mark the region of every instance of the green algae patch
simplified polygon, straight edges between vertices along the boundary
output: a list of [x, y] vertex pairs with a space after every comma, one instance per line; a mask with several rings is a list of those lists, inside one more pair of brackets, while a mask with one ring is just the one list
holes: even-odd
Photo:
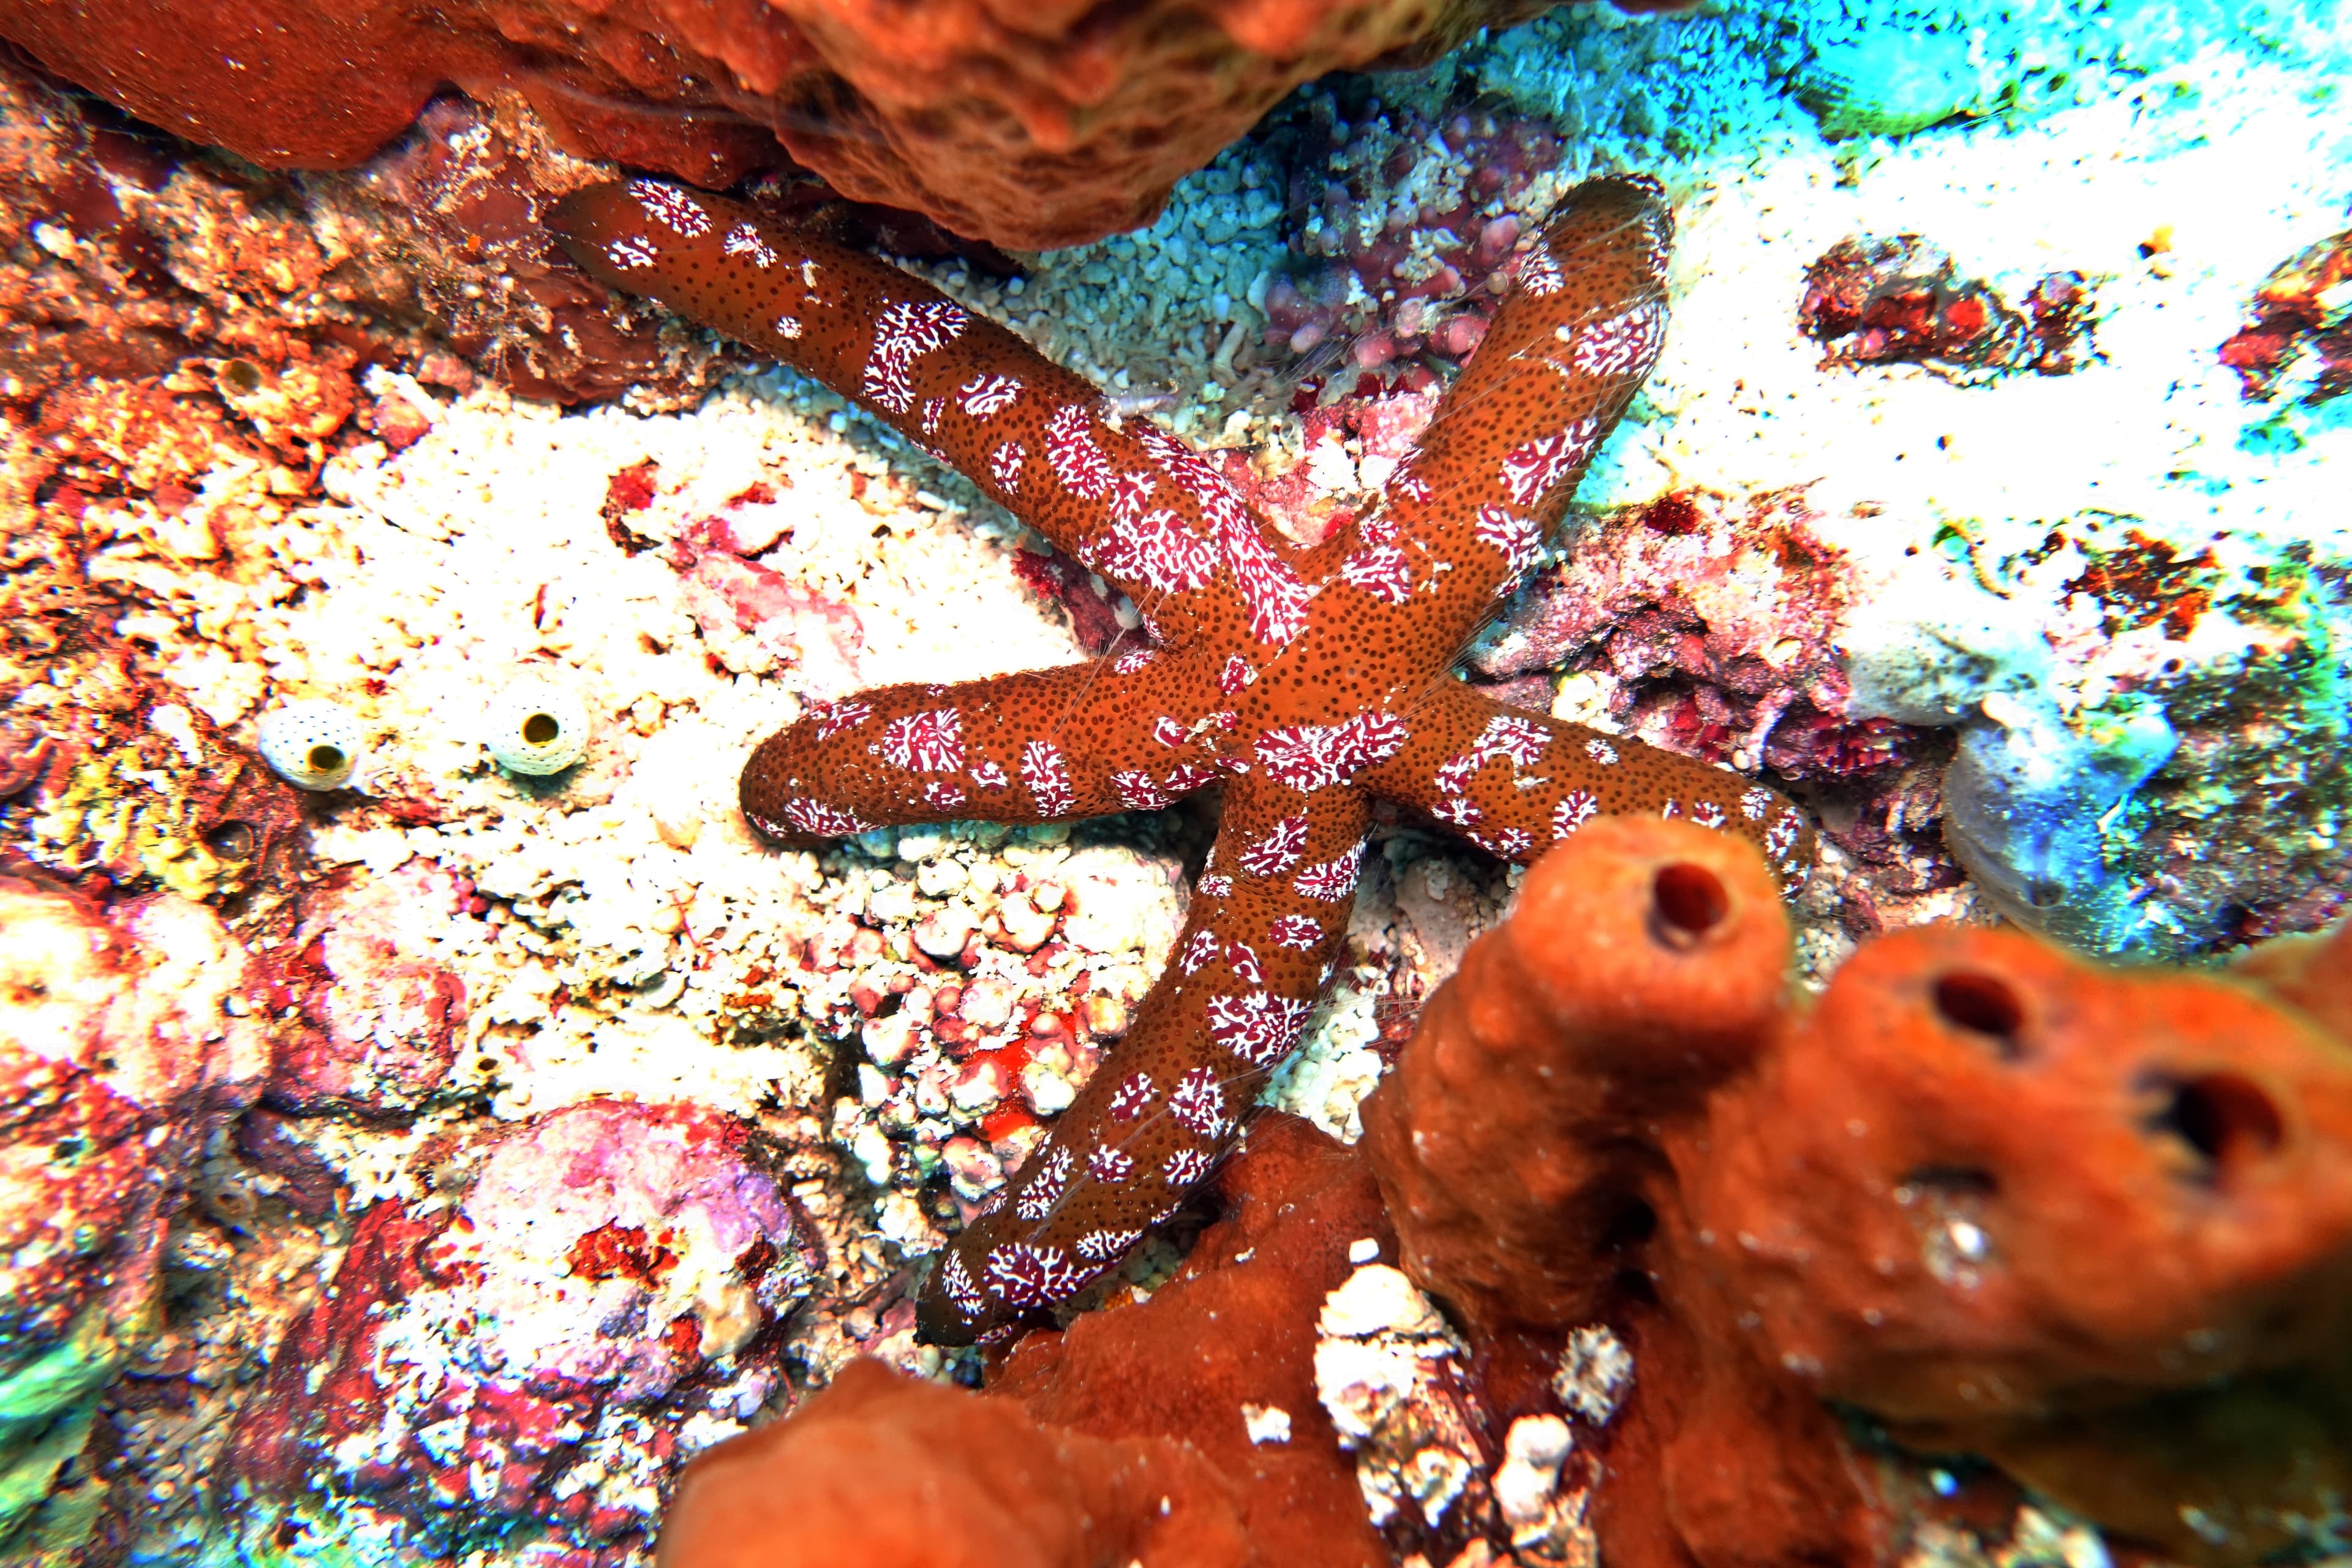
[[1969, 62], [1965, 40], [1941, 34], [1875, 29], [1823, 48], [1801, 71], [1796, 81], [1797, 95], [1814, 113], [1824, 135], [1832, 139], [1907, 135], [1961, 115], [1983, 111], [1984, 100], [1979, 74]]
[[129, 1358], [132, 1347], [153, 1325], [152, 1303], [125, 1322], [112, 1321], [102, 1305], [93, 1305], [77, 1318], [64, 1339], [0, 1381], [0, 1546], [13, 1553], [11, 1561], [37, 1563], [78, 1544], [94, 1517], [101, 1489], [89, 1486], [58, 1493], [58, 1479], [87, 1443], [100, 1395]]

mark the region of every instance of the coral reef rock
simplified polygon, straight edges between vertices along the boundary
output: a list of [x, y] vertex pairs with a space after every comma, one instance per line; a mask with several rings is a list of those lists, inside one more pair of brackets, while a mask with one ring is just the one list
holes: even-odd
[[272, 1108], [296, 1112], [338, 1110], [381, 1117], [412, 1111], [440, 1091], [455, 1060], [467, 1015], [465, 984], [434, 960], [430, 946], [436, 928], [460, 914], [467, 899], [453, 877], [424, 861], [415, 861], [379, 880], [362, 884], [349, 878], [310, 897], [297, 937], [297, 957], [285, 966], [304, 1025], [281, 1053], [267, 1095]]
[[0, 3], [0, 33], [53, 69], [155, 124], [275, 168], [348, 168], [400, 135], [443, 82], [480, 97], [517, 89], [575, 152], [725, 186], [754, 170], [794, 160], [852, 197], [926, 213], [961, 235], [1026, 247], [1076, 243], [1150, 221], [1176, 179], [1205, 163], [1298, 83], [1332, 70], [1433, 58], [1482, 26], [1507, 25], [1545, 8], [1540, 0], [1266, 6], [1240, 0], [1168, 0], [1126, 7], [1037, 11], [991, 0], [903, 7], [735, 1], [705, 8], [656, 0], [589, 5], [564, 0], [469, 0], [421, 17], [404, 7], [322, 8], [285, 0], [225, 11], [198, 0], [144, 0], [135, 7]]
[[[592, 286], [548, 248], [537, 217], [543, 204], [601, 173], [552, 149], [545, 129], [510, 93], [491, 109], [445, 97], [429, 105], [410, 132], [350, 174], [274, 179], [124, 122], [110, 110], [0, 58], [0, 409], [32, 438], [21, 469], [65, 517], [88, 521], [82, 552], [121, 542], [241, 584], [287, 542], [276, 525], [316, 488], [327, 462], [376, 439], [394, 451], [413, 447], [446, 416], [442, 392], [467, 393], [478, 379], [470, 359], [527, 395], [572, 400], [633, 393], [640, 405], [691, 403], [735, 361], [698, 338]], [[227, 485], [222, 468], [249, 469], [244, 484]]]
[[1641, 1370], [1619, 1415], [1592, 1516], [1605, 1559], [1620, 1564], [1892, 1561], [1908, 1533], [1873, 1473], [1898, 1454], [1974, 1453], [2114, 1531], [2193, 1563], [2252, 1563], [2318, 1530], [2352, 1474], [2343, 1331], [2352, 1259], [2352, 1062], [2340, 984], [2352, 935], [2261, 949], [2233, 974], [2101, 968], [2016, 931], [1924, 926], [1866, 944], [1808, 1007], [1785, 994], [1790, 935], [1770, 877], [1750, 850], [1675, 822], [1599, 822], [1530, 873], [1513, 919], [1475, 943], [1364, 1114], [1367, 1152], [1388, 1195], [1408, 1271], [1465, 1323], [1496, 1383], [1594, 1322], [1619, 1329]]
[[1856, 611], [1840, 628], [1850, 693], [1848, 719], [1957, 728], [1954, 754], [1939, 785], [1943, 838], [1986, 900], [2020, 924], [2095, 952], [2148, 947], [2159, 935], [2124, 857], [2111, 853], [2105, 826], [2173, 755], [2179, 742], [2161, 699], [2145, 690], [2113, 690], [2068, 712], [2059, 700], [2060, 669], [2040, 625], [2015, 605], [1943, 568], [1906, 565], [1881, 575], [1874, 591], [1855, 594]]
[[255, 984], [246, 957], [209, 910], [166, 893], [100, 911], [84, 900], [19, 879], [0, 878], [0, 1552], [58, 1533], [41, 1515], [72, 1509], [74, 1487], [43, 1497], [88, 1441], [101, 1391], [155, 1326], [173, 1219], [213, 1133], [257, 1095], [268, 1065], [269, 1043], [247, 998]]
[[[630, 395], [640, 405], [690, 404], [736, 362], [725, 353], [642, 309], [609, 298], [580, 277], [547, 244], [541, 218], [551, 201], [602, 176], [600, 169], [559, 151], [551, 128], [510, 92], [482, 105], [446, 94], [427, 104], [409, 130], [345, 174], [312, 176], [298, 183], [312, 229], [355, 256], [346, 270], [372, 289], [387, 317], [425, 321], [456, 352], [525, 396], [575, 402]], [[429, 431], [440, 410], [422, 389], [382, 382], [373, 415], [376, 434], [397, 451]]]
[[2345, 310], [2347, 285], [2352, 283], [2352, 229], [2318, 241], [2272, 271], [2248, 304], [2247, 324], [2219, 348], [2220, 361], [2239, 374], [2247, 399], [2266, 402], [2284, 392], [2313, 406], [2352, 391], [2352, 313]]
[[[784, 1384], [775, 1327], [815, 1278], [813, 1233], [743, 1123], [698, 1107], [606, 1100], [578, 1102], [518, 1125], [496, 1126], [440, 1154], [436, 1186], [462, 1197], [381, 1202], [362, 1215], [333, 1283], [287, 1332], [261, 1395], [246, 1405], [227, 1464], [264, 1500], [243, 1521], [255, 1540], [365, 1531], [373, 1518], [406, 1519], [420, 1538], [476, 1546], [535, 1531], [582, 1546], [630, 1540], [652, 1523], [677, 1451], [731, 1436]], [[360, 1499], [339, 1514], [311, 1500], [325, 1487]]]

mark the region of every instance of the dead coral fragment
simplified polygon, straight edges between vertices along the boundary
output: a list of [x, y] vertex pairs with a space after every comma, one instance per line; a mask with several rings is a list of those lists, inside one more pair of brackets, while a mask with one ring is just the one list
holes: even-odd
[[1345, 1447], [1357, 1455], [1357, 1474], [1373, 1524], [1384, 1527], [1402, 1510], [1415, 1508], [1428, 1529], [1439, 1529], [1457, 1504], [1483, 1497], [1476, 1405], [1467, 1388], [1469, 1350], [1404, 1274], [1387, 1265], [1362, 1267], [1328, 1298], [1321, 1311], [1315, 1359], [1318, 1391]]
[[1801, 331], [1825, 344], [1823, 368], [1911, 363], [1965, 385], [2030, 369], [2043, 374], [2065, 374], [2081, 368], [2091, 358], [2089, 284], [2077, 273], [2053, 274], [2034, 285], [2021, 314], [1982, 280], [1960, 278], [1950, 255], [1920, 236], [1902, 235], [1887, 240], [1856, 236], [1839, 241], [1806, 268], [1807, 288], [1797, 314]]
[[2342, 1348], [2352, 1280], [2352, 1053], [2337, 994], [2352, 935], [2263, 956], [2240, 977], [2099, 968], [2016, 932], [1924, 927], [1866, 944], [1809, 1012], [1782, 993], [1790, 935], [1770, 879], [1750, 852], [1675, 822], [1599, 821], [1531, 872], [1512, 921], [1475, 944], [1363, 1118], [1409, 1271], [1461, 1311], [1479, 1349], [1606, 1321], [1637, 1345], [1642, 1372], [1612, 1426], [1617, 1446], [1594, 1514], [1605, 1557], [1620, 1561], [1872, 1561], [1915, 1526], [1863, 1479], [1872, 1464], [1823, 1400], [1868, 1413], [1914, 1452], [1976, 1452], [2106, 1527], [2193, 1563], [2245, 1564], [2298, 1542], [2352, 1480], [2352, 1385]]
[[2221, 362], [2239, 374], [2246, 399], [2268, 402], [2280, 393], [2284, 376], [2309, 352], [2316, 356], [2299, 400], [2313, 406], [2352, 391], [2352, 229], [2315, 244], [2269, 274], [2252, 301], [2246, 325], [2218, 349]]

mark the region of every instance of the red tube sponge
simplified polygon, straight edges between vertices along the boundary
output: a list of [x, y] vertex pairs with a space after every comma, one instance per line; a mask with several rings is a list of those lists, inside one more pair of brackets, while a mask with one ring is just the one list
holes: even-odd
[[2191, 1562], [2247, 1563], [2284, 1545], [2352, 1479], [2346, 1343], [2352, 1269], [2352, 1048], [2343, 1037], [2346, 939], [2262, 955], [2234, 976], [2103, 968], [2012, 931], [1922, 927], [1865, 945], [1811, 1008], [1784, 994], [1790, 933], [1764, 867], [1744, 847], [1675, 822], [1598, 822], [1531, 871], [1514, 919], [1475, 943], [1365, 1115], [1368, 1151], [1390, 1199], [1408, 1268], [1465, 1319], [1491, 1359], [1605, 1319], [1635, 1342], [1640, 1371], [1595, 1514], [1612, 1563], [1868, 1561], [1887, 1552], [1897, 1524], [1832, 1405], [1865, 1413], [1917, 1452], [1973, 1451], [2106, 1525]]

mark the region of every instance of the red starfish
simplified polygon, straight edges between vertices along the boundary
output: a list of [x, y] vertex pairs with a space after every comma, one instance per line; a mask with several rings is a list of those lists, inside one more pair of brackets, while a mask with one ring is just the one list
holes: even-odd
[[1650, 369], [1663, 340], [1671, 215], [1654, 181], [1608, 177], [1580, 185], [1521, 259], [1515, 291], [1377, 510], [1312, 550], [1288, 544], [1193, 449], [1144, 421], [1119, 422], [1094, 388], [919, 280], [875, 259], [787, 231], [738, 204], [649, 181], [583, 190], [558, 205], [553, 224], [583, 268], [804, 370], [918, 439], [1141, 606], [1151, 644], [1100, 662], [971, 682], [878, 688], [814, 711], [761, 744], [741, 774], [741, 807], [760, 832], [787, 846], [956, 814], [1015, 824], [1152, 807], [1222, 782], [1222, 826], [1171, 966], [1140, 1006], [1129, 1032], [996, 1205], [966, 1229], [935, 1271], [920, 1309], [925, 1336], [953, 1344], [996, 1337], [1109, 1269], [1211, 1170], [1266, 1076], [1294, 1049], [1341, 952], [1372, 799], [1390, 801], [1520, 864], [1602, 811], [1679, 816], [1754, 837], [1793, 879], [1810, 860], [1810, 829], [1785, 800], [1740, 778], [1635, 742], [1501, 707], [1451, 678], [1455, 655], [1529, 570], [1591, 458]]

